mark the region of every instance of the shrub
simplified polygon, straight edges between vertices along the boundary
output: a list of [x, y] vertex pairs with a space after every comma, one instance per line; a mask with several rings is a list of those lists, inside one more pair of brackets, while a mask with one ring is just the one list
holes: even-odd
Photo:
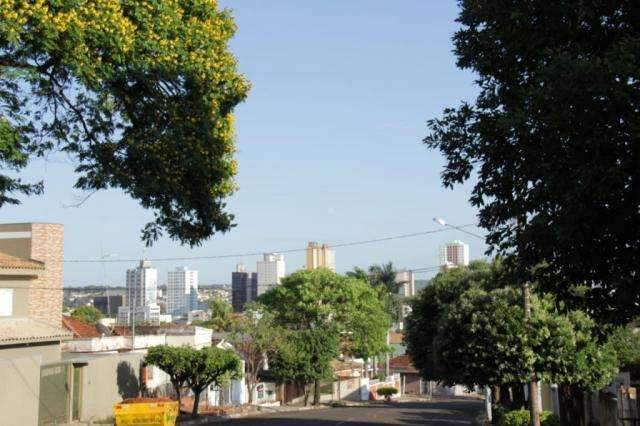
[[397, 393], [398, 393], [398, 389], [394, 387], [381, 387], [376, 390], [376, 393], [381, 396], [384, 396], [386, 401], [390, 401], [391, 397]]
[[[515, 410], [505, 413], [498, 424], [501, 426], [530, 426], [530, 414], [528, 410], [520, 410]], [[559, 426], [560, 424], [559, 418], [555, 415], [548, 411], [542, 411], [540, 414], [540, 420], [541, 426]]]

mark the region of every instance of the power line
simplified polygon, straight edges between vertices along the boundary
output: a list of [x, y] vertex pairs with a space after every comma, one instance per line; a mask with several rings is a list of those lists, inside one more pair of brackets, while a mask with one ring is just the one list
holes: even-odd
[[[374, 243], [415, 237], [433, 234], [450, 231], [452, 229], [446, 228], [432, 230], [372, 239], [334, 244], [329, 246], [333, 248], [340, 248]], [[203, 256], [192, 256], [164, 258], [152, 258], [146, 260], [157, 262], [195, 260], [204, 260], [234, 258], [258, 256], [264, 255], [265, 251], [255, 252]], [[127, 263], [136, 262], [141, 259], [128, 258], [130, 259], [66, 259], [62, 262], [69, 263]], [[308, 248], [303, 248], [278, 250], [270, 250], [266, 252], [278, 253], [282, 254], [298, 252], [304, 252]], [[462, 228], [467, 228], [475, 225], [474, 223], [456, 226], [455, 229], [465, 232]]]

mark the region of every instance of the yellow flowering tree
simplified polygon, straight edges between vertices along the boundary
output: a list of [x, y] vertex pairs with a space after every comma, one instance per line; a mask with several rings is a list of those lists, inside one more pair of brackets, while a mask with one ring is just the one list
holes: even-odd
[[[108, 188], [120, 188], [155, 213], [155, 220], [145, 226], [141, 237], [149, 245], [164, 232], [183, 243], [196, 245], [216, 232], [225, 232], [233, 226], [233, 216], [225, 210], [225, 200], [234, 190], [236, 169], [232, 110], [247, 97], [249, 83], [237, 70], [236, 62], [227, 45], [236, 28], [229, 11], [219, 9], [215, 0], [0, 0], [0, 165], [5, 169], [21, 170], [32, 156], [41, 156], [53, 150], [67, 152], [77, 159], [77, 188], [92, 191]], [[19, 202], [16, 196], [42, 192], [42, 183], [26, 183], [14, 175], [0, 174], [0, 205]]]

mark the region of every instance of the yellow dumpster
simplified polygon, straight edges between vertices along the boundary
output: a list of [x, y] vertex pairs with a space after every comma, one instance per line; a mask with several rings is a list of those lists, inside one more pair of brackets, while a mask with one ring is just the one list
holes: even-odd
[[132, 425], [139, 426], [174, 426], [177, 418], [179, 409], [178, 402], [162, 398], [137, 398], [130, 400], [126, 400], [121, 403], [114, 404], [115, 426], [128, 426]]

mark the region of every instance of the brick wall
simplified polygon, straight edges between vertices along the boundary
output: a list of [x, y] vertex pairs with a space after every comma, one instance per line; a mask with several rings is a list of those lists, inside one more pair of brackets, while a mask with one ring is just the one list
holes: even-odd
[[56, 327], [61, 327], [63, 271], [63, 226], [58, 224], [32, 223], [31, 228], [31, 258], [45, 263], [45, 272], [31, 283], [29, 306], [29, 316], [47, 323]]

